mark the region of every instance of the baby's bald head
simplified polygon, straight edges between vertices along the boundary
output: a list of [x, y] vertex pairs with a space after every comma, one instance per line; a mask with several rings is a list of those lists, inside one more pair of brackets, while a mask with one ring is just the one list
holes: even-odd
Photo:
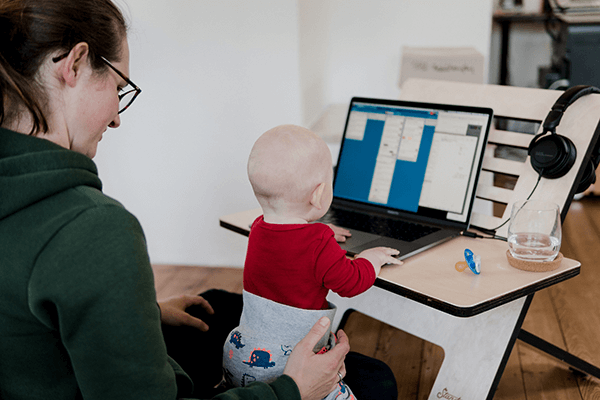
[[295, 203], [300, 204], [307, 203], [313, 190], [321, 183], [331, 181], [332, 165], [331, 154], [325, 142], [310, 130], [294, 125], [280, 125], [264, 133], [255, 143], [250, 154], [248, 164], [248, 176], [256, 196], [261, 206], [275, 208]]

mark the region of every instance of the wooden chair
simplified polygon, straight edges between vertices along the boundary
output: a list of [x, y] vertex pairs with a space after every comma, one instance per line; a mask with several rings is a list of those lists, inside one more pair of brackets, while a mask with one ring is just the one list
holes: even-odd
[[[495, 117], [515, 121], [523, 121], [540, 125], [537, 133], [541, 133], [541, 125], [552, 106], [562, 92], [549, 90], [493, 85], [482, 85], [419, 79], [411, 79], [402, 86], [401, 99], [406, 100], [483, 106], [493, 108]], [[472, 216], [472, 226], [491, 229], [500, 225], [509, 217], [512, 204], [516, 201], [527, 199], [538, 179], [538, 175], [531, 166], [528, 157], [521, 161], [511, 159], [501, 158], [496, 150], [499, 145], [526, 151], [533, 136], [532, 134], [500, 129], [493, 126], [489, 136], [488, 144], [482, 168], [496, 175], [513, 177], [516, 181], [514, 188], [500, 187], [485, 179], [480, 181], [476, 195], [479, 199], [506, 206], [501, 217], [475, 212]], [[555, 202], [560, 207], [563, 221], [567, 212], [579, 181], [584, 172], [582, 166], [588, 161], [599, 134], [598, 124], [600, 116], [600, 95], [592, 94], [581, 98], [568, 107], [556, 132], [570, 138], [577, 148], [577, 158], [573, 167], [563, 178], [553, 180], [542, 179], [531, 199], [543, 199]], [[497, 234], [506, 238], [507, 224], [498, 230]], [[494, 183], [499, 181], [495, 175]]]

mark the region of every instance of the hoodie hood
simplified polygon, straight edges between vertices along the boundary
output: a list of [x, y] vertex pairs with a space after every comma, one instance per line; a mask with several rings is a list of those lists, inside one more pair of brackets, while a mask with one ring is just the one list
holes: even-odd
[[0, 128], [0, 220], [41, 200], [73, 187], [82, 186], [89, 186], [101, 190], [102, 186], [95, 163], [85, 155], [66, 149], [47, 140], [23, 134]]

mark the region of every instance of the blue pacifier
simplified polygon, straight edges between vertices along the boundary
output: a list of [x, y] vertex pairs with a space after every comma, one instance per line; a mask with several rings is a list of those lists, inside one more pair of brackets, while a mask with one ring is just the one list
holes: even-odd
[[464, 253], [465, 261], [460, 261], [455, 264], [455, 269], [459, 272], [463, 272], [468, 266], [474, 274], [479, 275], [481, 268], [481, 257], [478, 255], [474, 255], [470, 249], [465, 249]]

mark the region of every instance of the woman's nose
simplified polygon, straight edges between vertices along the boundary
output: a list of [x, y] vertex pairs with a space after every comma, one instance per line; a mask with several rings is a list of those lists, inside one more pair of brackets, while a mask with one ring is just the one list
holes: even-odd
[[118, 128], [121, 124], [120, 116], [118, 113], [111, 123], [108, 126], [111, 128]]

